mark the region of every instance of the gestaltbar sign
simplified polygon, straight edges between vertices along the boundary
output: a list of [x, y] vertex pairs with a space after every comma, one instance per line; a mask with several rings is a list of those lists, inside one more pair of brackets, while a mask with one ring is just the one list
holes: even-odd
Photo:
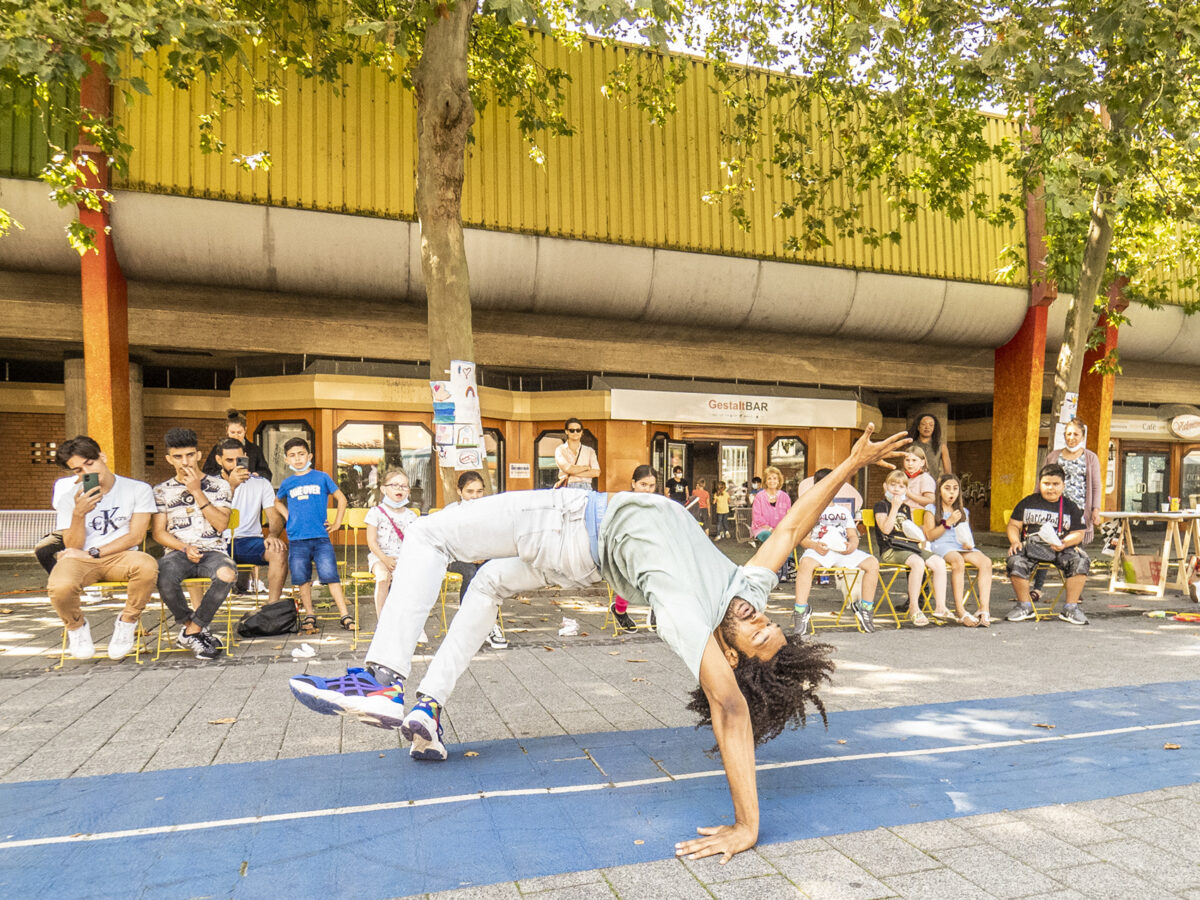
[[610, 390], [611, 419], [688, 423], [810, 427], [857, 427], [858, 403], [854, 400], [739, 395], [619, 389]]

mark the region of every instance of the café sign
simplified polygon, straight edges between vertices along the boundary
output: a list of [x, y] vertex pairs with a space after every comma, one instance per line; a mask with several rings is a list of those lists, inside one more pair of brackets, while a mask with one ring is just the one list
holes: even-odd
[[1183, 414], [1174, 417], [1169, 422], [1169, 429], [1175, 436], [1185, 440], [1195, 440], [1200, 439], [1200, 416], [1193, 414]]
[[851, 399], [803, 398], [690, 392], [646, 391], [613, 388], [610, 392], [610, 414], [612, 419], [708, 424], [732, 424], [789, 427], [857, 427], [858, 403]]

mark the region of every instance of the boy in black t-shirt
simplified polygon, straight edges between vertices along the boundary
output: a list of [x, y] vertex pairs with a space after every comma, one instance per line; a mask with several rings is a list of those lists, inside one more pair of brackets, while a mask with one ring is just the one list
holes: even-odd
[[1049, 562], [1060, 570], [1066, 586], [1066, 602], [1058, 617], [1071, 624], [1084, 625], [1089, 623], [1079, 606], [1083, 588], [1090, 569], [1090, 560], [1080, 546], [1084, 539], [1086, 525], [1083, 512], [1069, 499], [1064, 496], [1065, 472], [1059, 464], [1047, 464], [1040, 469], [1038, 491], [1022, 499], [1014, 509], [1006, 529], [1010, 545], [1007, 561], [1007, 570], [1012, 582], [1017, 603], [1007, 617], [1011, 623], [1036, 618], [1029, 590], [1029, 580], [1039, 561]]
[[664, 492], [670, 498], [682, 504], [686, 504], [691, 497], [691, 484], [684, 478], [682, 466], [675, 466], [673, 470], [673, 477], [667, 481]]

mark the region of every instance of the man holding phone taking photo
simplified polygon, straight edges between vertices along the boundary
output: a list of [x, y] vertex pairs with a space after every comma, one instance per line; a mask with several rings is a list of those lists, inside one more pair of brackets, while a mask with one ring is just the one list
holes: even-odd
[[64, 545], [49, 576], [48, 591], [51, 602], [67, 629], [69, 654], [78, 660], [93, 657], [95, 649], [88, 622], [81, 613], [80, 596], [85, 587], [101, 581], [128, 581], [126, 605], [116, 622], [108, 647], [109, 659], [122, 659], [134, 646], [138, 619], [154, 591], [158, 572], [157, 560], [139, 549], [156, 508], [152, 490], [149, 484], [116, 475], [108, 468], [106, 456], [92, 438], [81, 435], [59, 444], [56, 456], [59, 465], [75, 474], [79, 482], [78, 489], [56, 491], [55, 507]]
[[[275, 492], [270, 480], [249, 470], [250, 460], [244, 453], [243, 444], [229, 437], [218, 444], [216, 460], [223, 476], [233, 492], [232, 501], [233, 509], [238, 512], [239, 522], [232, 535], [232, 557], [238, 565], [268, 566], [268, 602], [275, 602], [280, 599], [288, 568], [288, 547], [281, 537], [285, 521], [275, 508]], [[269, 534], [264, 538], [262, 532], [261, 517], [265, 511]]]

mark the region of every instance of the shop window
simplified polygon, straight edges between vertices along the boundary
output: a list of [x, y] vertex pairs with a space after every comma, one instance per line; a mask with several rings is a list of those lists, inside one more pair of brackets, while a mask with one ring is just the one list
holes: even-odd
[[[299, 437], [307, 441], [311, 450], [314, 446], [314, 433], [307, 420], [283, 420], [281, 421], [266, 421], [259, 424], [255, 431], [254, 438], [256, 444], [260, 447], [271, 470], [273, 484], [277, 489], [284, 478], [290, 474], [283, 448], [286, 442], [295, 437]], [[150, 449], [150, 458], [153, 459], [153, 445], [148, 445]]]
[[435, 503], [433, 444], [432, 433], [424, 426], [417, 423], [375, 422], [346, 422], [335, 431], [335, 479], [352, 508], [365, 508], [378, 504], [381, 498], [380, 479], [387, 469], [400, 467], [407, 473], [411, 486], [410, 503], [424, 512]]
[[783, 473], [784, 483], [783, 487], [794, 501], [799, 482], [807, 478], [807, 445], [797, 436], [787, 436], [774, 439], [768, 447], [768, 465], [776, 467]]
[[[558, 429], [551, 431], [544, 431], [539, 434], [535, 442], [536, 470], [534, 488], [552, 488], [560, 477], [555, 457], [555, 451], [566, 439], [565, 431]], [[582, 437], [582, 443], [598, 451], [598, 443], [594, 435], [585, 427]], [[597, 480], [593, 478], [593, 487]]]
[[483, 432], [484, 438], [487, 468], [490, 474], [493, 491], [499, 493], [505, 490], [505, 463], [504, 440], [501, 430], [493, 428], [485, 428]]
[[1183, 457], [1181, 469], [1181, 502], [1188, 508], [1197, 508], [1200, 504], [1200, 450], [1193, 450]]

